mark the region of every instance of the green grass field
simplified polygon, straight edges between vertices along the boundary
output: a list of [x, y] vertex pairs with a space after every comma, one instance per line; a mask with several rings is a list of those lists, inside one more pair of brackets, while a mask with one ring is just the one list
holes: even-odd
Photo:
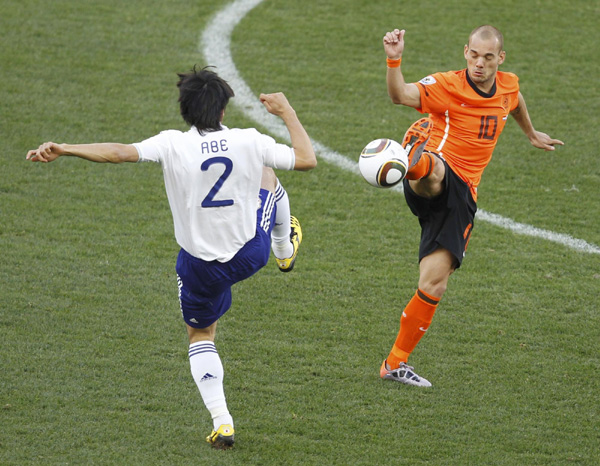
[[[229, 2], [2, 0], [0, 65], [0, 465], [52, 464], [266, 464], [595, 465], [600, 463], [600, 307], [600, 256], [478, 221], [462, 268], [453, 276], [430, 330], [410, 360], [435, 386], [428, 391], [381, 381], [377, 373], [396, 336], [401, 310], [416, 288], [419, 226], [399, 193], [372, 188], [355, 174], [323, 161], [310, 173], [279, 173], [306, 235], [294, 273], [281, 275], [274, 262], [234, 289], [234, 306], [220, 322], [217, 343], [226, 371], [225, 388], [236, 426], [236, 449], [226, 452], [213, 451], [204, 440], [212, 424], [188, 369], [187, 340], [178, 306], [174, 267], [177, 250], [160, 168], [155, 165], [104, 166], [67, 158], [48, 165], [27, 163], [24, 154], [47, 139], [58, 142], [139, 141], [167, 128], [186, 129], [178, 114], [176, 73], [204, 63], [199, 39], [208, 23]], [[237, 68], [255, 94], [284, 90], [313, 139], [356, 161], [363, 146], [374, 137], [399, 137], [419, 113], [392, 105], [387, 97], [382, 35], [395, 26], [407, 29], [403, 72], [413, 82], [432, 72], [463, 68], [462, 48], [471, 29], [487, 22], [504, 31], [507, 60], [501, 69], [517, 72], [535, 127], [567, 142], [553, 154], [533, 149], [514, 121], [509, 121], [479, 190], [479, 207], [512, 220], [600, 245], [600, 165], [597, 154], [600, 100], [597, 88], [598, 4], [581, 0], [537, 2], [392, 2], [384, 0], [268, 1], [255, 7], [233, 31], [231, 49]], [[258, 125], [232, 104], [224, 121], [229, 127]]]

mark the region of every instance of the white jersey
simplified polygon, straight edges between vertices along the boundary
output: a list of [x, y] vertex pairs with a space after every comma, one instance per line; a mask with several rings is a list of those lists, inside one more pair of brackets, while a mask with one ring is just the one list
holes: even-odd
[[225, 127], [219, 131], [201, 133], [193, 126], [188, 132], [168, 130], [134, 145], [139, 153], [140, 160], [160, 163], [163, 169], [166, 191], [173, 217], [176, 240], [181, 247], [191, 255], [207, 261], [216, 260], [223, 262], [230, 260], [256, 233], [256, 219], [263, 166], [288, 170], [294, 169], [295, 155], [292, 148], [282, 144], [254, 129], [229, 129]]

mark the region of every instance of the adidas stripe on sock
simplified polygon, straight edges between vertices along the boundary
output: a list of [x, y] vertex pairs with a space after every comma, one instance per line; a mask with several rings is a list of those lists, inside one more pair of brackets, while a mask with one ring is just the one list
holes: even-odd
[[213, 419], [213, 427], [216, 431], [221, 424], [229, 424], [233, 425], [233, 421], [227, 407], [223, 386], [223, 379], [224, 373], [223, 366], [213, 341], [201, 341], [190, 344], [189, 349], [189, 358], [192, 375], [200, 392], [202, 398]]
[[287, 259], [293, 255], [293, 246], [290, 240], [291, 228], [290, 219], [291, 215], [288, 195], [278, 179], [275, 194], [275, 199], [277, 207], [274, 226], [271, 235], [271, 245], [274, 255], [279, 259]]

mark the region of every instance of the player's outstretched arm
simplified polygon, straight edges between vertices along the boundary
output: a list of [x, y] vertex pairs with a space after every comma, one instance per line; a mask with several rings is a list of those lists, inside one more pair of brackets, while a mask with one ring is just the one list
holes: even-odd
[[283, 93], [274, 93], [272, 94], [260, 94], [260, 100], [263, 104], [269, 113], [279, 116], [285, 124], [289, 132], [295, 155], [295, 164], [294, 169], [303, 171], [312, 169], [317, 165], [317, 161], [312, 144], [311, 140], [297, 116], [295, 111], [292, 107]]
[[[392, 67], [388, 61], [387, 74], [386, 78], [388, 93], [393, 103], [400, 104], [416, 108], [421, 108], [420, 93], [416, 85], [412, 83], [406, 83], [400, 67], [400, 61]], [[383, 46], [388, 59], [394, 61], [401, 60], [404, 49], [404, 38], [405, 30], [400, 30], [396, 29], [390, 32], [387, 32], [383, 38]]]
[[545, 133], [535, 130], [528, 113], [524, 98], [519, 91], [518, 102], [518, 106], [510, 113], [517, 122], [522, 130], [529, 139], [532, 145], [537, 148], [543, 149], [547, 151], [554, 151], [556, 145], [565, 145], [561, 140], [551, 138], [550, 136]]
[[137, 150], [133, 145], [114, 143], [81, 144], [77, 145], [63, 144], [58, 144], [53, 142], [45, 142], [36, 149], [27, 152], [26, 159], [35, 162], [41, 162], [46, 163], [51, 162], [62, 156], [76, 156], [86, 160], [101, 163], [110, 163], [137, 162], [139, 158]]

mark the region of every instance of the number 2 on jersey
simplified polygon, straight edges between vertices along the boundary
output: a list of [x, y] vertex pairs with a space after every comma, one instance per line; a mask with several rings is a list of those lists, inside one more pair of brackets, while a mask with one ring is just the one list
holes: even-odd
[[202, 163], [201, 168], [202, 171], [207, 171], [211, 165], [218, 164], [223, 164], [225, 168], [222, 174], [202, 202], [201, 206], [206, 208], [213, 207], [220, 207], [233, 205], [234, 203], [233, 199], [218, 200], [214, 200], [215, 197], [225, 181], [231, 173], [233, 168], [233, 162], [229, 159], [225, 157], [214, 157], [206, 160]]

